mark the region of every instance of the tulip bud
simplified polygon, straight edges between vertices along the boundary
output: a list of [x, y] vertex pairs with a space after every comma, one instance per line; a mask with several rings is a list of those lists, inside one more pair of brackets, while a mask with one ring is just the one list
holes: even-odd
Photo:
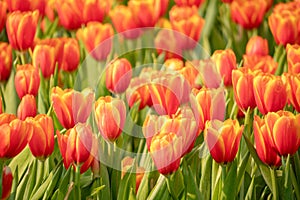
[[240, 141], [244, 127], [239, 125], [238, 121], [230, 119], [228, 119], [223, 122], [218, 120], [214, 120], [207, 122], [204, 134], [205, 141], [210, 151], [210, 153], [214, 160], [218, 163], [226, 164], [233, 161], [237, 153], [239, 147]]
[[7, 7], [7, 3], [3, 1], [1, 1], [0, 4], [0, 32], [2, 31], [5, 25], [6, 19], [7, 15], [6, 17]]
[[55, 7], [56, 9], [59, 21], [59, 24], [63, 26], [65, 28], [69, 30], [72, 30], [80, 28], [82, 23], [82, 13], [81, 11], [83, 7], [83, 1], [81, 2], [70, 0], [64, 0], [60, 1], [56, 1]]
[[78, 30], [76, 34], [77, 39], [81, 40], [83, 43], [88, 52], [90, 53], [92, 57], [99, 61], [105, 60], [109, 54], [111, 50], [112, 46], [112, 41], [111, 37], [113, 36], [114, 32], [112, 27], [111, 24], [104, 24], [97, 22], [89, 22], [85, 28], [81, 29]]
[[55, 48], [47, 45], [38, 45], [34, 48], [32, 60], [33, 60], [33, 66], [37, 67], [35, 68], [40, 68], [42, 73], [45, 78], [49, 78], [53, 73], [54, 75], [55, 66], [56, 62], [55, 57]]
[[41, 15], [44, 15], [45, 11], [46, 4], [46, 0], [6, 0], [7, 4], [8, 4], [8, 8], [10, 12], [17, 11], [23, 11], [21, 12], [27, 11], [31, 11], [38, 10]]
[[176, 5], [181, 6], [193, 6], [200, 7], [205, 0], [174, 0], [176, 4]]
[[25, 147], [27, 144], [28, 138], [31, 137], [32, 132], [32, 128], [30, 124], [29, 125], [26, 121], [22, 121], [18, 119], [15, 119], [10, 122], [6, 123], [0, 125], [0, 138], [2, 138], [0, 142], [0, 158], [12, 158], [19, 154]]
[[8, 43], [0, 42], [0, 51], [1, 49], [0, 58], [0, 81], [4, 81], [8, 80], [9, 77], [11, 72], [12, 64], [12, 48]]
[[256, 146], [256, 150], [259, 157], [265, 164], [272, 166], [280, 166], [281, 164], [281, 160], [275, 149], [275, 146], [273, 141], [272, 136], [269, 132], [266, 125], [265, 120], [259, 118], [259, 116], [254, 116], [253, 126], [254, 132], [254, 137]]
[[41, 160], [45, 160], [47, 157], [51, 155], [54, 149], [54, 128], [52, 118], [44, 114], [40, 114], [33, 118], [28, 118], [27, 120], [31, 125], [32, 123], [33, 130], [31, 138], [29, 140], [29, 146], [30, 150], [34, 156]]
[[253, 78], [254, 97], [255, 97], [256, 104], [259, 110], [262, 114], [266, 114], [268, 112], [274, 112], [283, 109], [287, 102], [287, 91], [286, 86], [283, 82], [281, 78], [270, 74], [260, 74]]
[[110, 9], [112, 2], [109, 0], [96, 0], [92, 1], [83, 1], [84, 3], [83, 8], [80, 8], [82, 12], [82, 21], [85, 25], [86, 24], [89, 22], [94, 21], [103, 22], [103, 21], [105, 17], [108, 13]]
[[114, 93], [121, 93], [125, 91], [129, 85], [131, 77], [132, 77], [132, 67], [130, 63], [127, 59], [123, 58], [119, 59], [118, 59], [109, 64], [106, 70], [106, 85], [107, 89]]
[[276, 71], [278, 66], [278, 63], [274, 61], [274, 60], [271, 56], [267, 55], [268, 56], [249, 55], [243, 55], [243, 67], [249, 68], [250, 69], [254, 71], [256, 70], [260, 70], [265, 73], [275, 74]]
[[286, 74], [284, 74], [284, 78], [286, 78], [286, 81], [288, 85], [289, 90], [288, 91], [288, 101], [290, 102], [297, 112], [300, 112], [300, 75]]
[[[107, 140], [114, 141], [119, 137], [122, 132], [125, 123], [126, 117], [126, 109], [125, 104], [122, 100], [114, 98], [113, 99], [111, 96], [101, 97], [96, 101], [95, 106], [95, 115], [97, 124], [101, 135]], [[106, 122], [111, 122], [109, 123]]]
[[256, 73], [247, 68], [243, 67], [232, 71], [232, 82], [234, 94], [235, 99], [238, 106], [241, 110], [246, 111], [249, 106], [252, 110], [253, 109], [257, 106], [256, 105], [253, 88], [253, 80], [256, 74]]
[[9, 198], [11, 191], [13, 179], [13, 176], [11, 170], [8, 166], [6, 166], [3, 168], [2, 177], [2, 193], [1, 200], [5, 200]]
[[37, 68], [30, 64], [27, 64], [23, 65], [17, 65], [17, 71], [15, 77], [15, 83], [16, 91], [20, 99], [27, 94], [32, 94], [30, 95], [36, 96], [38, 93], [39, 86], [40, 84], [40, 80], [39, 73]]
[[267, 56], [269, 54], [268, 41], [265, 39], [259, 36], [258, 36], [251, 37], [246, 46], [246, 55], [250, 55]]
[[73, 38], [64, 38], [62, 39], [63, 43], [63, 57], [61, 66], [60, 66], [62, 70], [69, 72], [71, 72], [77, 69], [80, 61], [80, 52], [79, 45], [77, 40]]
[[59, 121], [64, 128], [68, 129], [74, 127], [77, 122], [85, 123], [90, 114], [92, 109], [92, 105], [95, 97], [93, 91], [90, 89], [85, 89], [81, 92], [76, 91], [72, 89], [67, 89], [63, 90], [58, 87], [53, 87], [51, 97], [53, 104], [53, 108]]
[[300, 46], [297, 44], [292, 45], [288, 44], [287, 44], [286, 48], [287, 56], [288, 68], [288, 72], [293, 74], [293, 73], [297, 74], [300, 73]]
[[257, 28], [261, 23], [267, 9], [267, 4], [265, 1], [261, 1], [241, 0], [232, 1], [230, 5], [231, 17], [234, 22], [240, 25], [244, 28], [246, 29], [250, 29]]
[[183, 7], [173, 6], [169, 13], [170, 17], [170, 21], [172, 26], [172, 29], [181, 33], [185, 35], [187, 37], [185, 38], [179, 35], [178, 39], [179, 47], [183, 48], [184, 49], [190, 49], [194, 48], [198, 41], [199, 41], [202, 30], [204, 26], [205, 20], [198, 14], [198, 10], [195, 6], [191, 7], [186, 7], [188, 6]]
[[9, 41], [9, 42], [13, 49], [20, 50], [25, 50], [32, 47], [34, 42], [34, 38], [36, 33], [39, 12], [38, 11], [30, 12], [23, 12], [15, 11], [10, 14], [7, 19], [6, 26], [7, 33]]
[[0, 114], [0, 126], [6, 123], [8, 123], [8, 124], [15, 119], [17, 119], [17, 117], [13, 114], [4, 113]]
[[24, 120], [28, 117], [32, 117], [36, 116], [37, 112], [37, 109], [35, 97], [32, 95], [26, 95], [22, 97], [21, 101], [17, 110], [17, 115], [19, 119]]
[[58, 132], [60, 131], [57, 131], [58, 145], [64, 161], [64, 165], [67, 169], [70, 165], [76, 166], [74, 165], [81, 165], [80, 173], [82, 173], [86, 171], [91, 165], [93, 161], [93, 157], [91, 153], [93, 150], [94, 139], [91, 127], [87, 124], [78, 123], [76, 126], [70, 129], [63, 135]]
[[213, 53], [212, 58], [212, 59], [216, 64], [216, 66], [221, 75], [222, 79], [223, 77], [224, 85], [227, 86], [231, 86], [232, 84], [232, 70], [236, 69], [237, 67], [236, 61], [236, 57], [234, 53], [231, 49], [227, 49], [225, 50], [217, 50]]

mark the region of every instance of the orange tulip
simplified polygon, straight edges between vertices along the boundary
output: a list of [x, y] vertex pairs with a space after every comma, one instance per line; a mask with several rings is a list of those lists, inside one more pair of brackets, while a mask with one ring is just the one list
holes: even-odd
[[299, 14], [297, 17], [294, 12], [290, 10], [286, 10], [286, 9], [278, 11], [282, 5], [283, 4], [277, 4], [274, 9], [274, 10], [268, 19], [269, 26], [274, 38], [276, 43], [279, 44], [285, 45], [289, 43], [294, 44], [297, 40], [299, 36], [298, 24], [299, 18]]
[[259, 36], [255, 36], [251, 38], [250, 38], [246, 46], [246, 55], [252, 56], [251, 55], [263, 56], [267, 56], [269, 54], [268, 41], [265, 39]]
[[286, 85], [285, 85], [280, 77], [269, 74], [260, 74], [255, 77], [254, 77], [253, 81], [254, 95], [257, 107], [262, 114], [266, 114], [268, 112], [274, 112], [283, 109], [287, 102], [287, 92]]
[[76, 91], [72, 89], [68, 89], [62, 90], [62, 89], [58, 87], [54, 87], [52, 90], [51, 98], [52, 100], [54, 112], [55, 112], [58, 119], [62, 126], [67, 129], [74, 127], [76, 123], [81, 122], [81, 123], [85, 123], [91, 112], [94, 99], [94, 94], [92, 90], [90, 89], [86, 89], [81, 92]]
[[8, 43], [0, 42], [0, 51], [1, 49], [0, 58], [0, 81], [3, 81], [8, 80], [9, 77], [11, 72], [12, 64], [12, 48]]
[[0, 137], [2, 138], [0, 142], [0, 158], [12, 158], [19, 154], [25, 147], [27, 145], [28, 139], [28, 138], [31, 137], [32, 131], [32, 126], [25, 121], [22, 121], [18, 119], [15, 119], [10, 122], [7, 122], [0, 125]]
[[123, 5], [118, 5], [110, 12], [110, 16], [112, 20], [112, 22], [118, 33], [120, 33], [126, 38], [130, 39], [134, 39], [140, 36], [141, 32], [141, 31], [137, 29], [139, 27], [137, 22], [136, 21], [132, 12], [129, 8]]
[[13, 176], [11, 170], [8, 166], [4, 166], [2, 174], [2, 191], [1, 200], [5, 200], [9, 198], [11, 191], [13, 180]]
[[216, 64], [218, 70], [223, 78], [224, 84], [226, 86], [231, 86], [232, 84], [232, 78], [231, 73], [232, 75], [232, 70], [236, 69], [237, 67], [236, 61], [236, 57], [234, 53], [231, 49], [227, 49], [225, 50], [216, 50], [213, 54], [211, 58]]
[[[85, 25], [86, 24], [89, 22], [94, 21], [103, 22], [103, 21], [105, 17], [108, 13], [110, 9], [112, 2], [109, 0], [95, 0], [91, 1], [79, 0], [75, 0], [75, 2], [81, 2], [83, 3], [83, 7], [81, 8], [80, 8], [82, 12], [82, 21]], [[80, 4], [82, 3], [78, 3]]]
[[300, 73], [300, 46], [297, 44], [292, 45], [288, 44], [287, 43], [286, 50], [287, 54], [288, 70], [289, 73], [296, 73], [294, 74]]
[[73, 38], [64, 38], [62, 39], [63, 43], [63, 56], [62, 60], [61, 69], [68, 72], [71, 72], [77, 69], [80, 61], [80, 50], [79, 45], [77, 40]]
[[239, 147], [240, 141], [244, 127], [239, 125], [237, 120], [228, 119], [224, 122], [217, 120], [213, 120], [207, 122], [205, 130], [204, 135], [205, 140], [208, 147], [211, 155], [216, 162], [219, 163], [225, 164], [233, 161], [237, 153]]
[[158, 114], [163, 115], [170, 115], [175, 114], [177, 110], [181, 103], [184, 103], [188, 101], [188, 96], [190, 89], [188, 84], [186, 80], [179, 74], [170, 73], [166, 72], [159, 72], [154, 74], [151, 78], [151, 82], [149, 85], [150, 93], [154, 109]]
[[17, 11], [23, 11], [21, 12], [27, 11], [31, 11], [38, 10], [41, 15], [44, 15], [45, 11], [46, 4], [46, 0], [6, 0], [7, 4], [8, 4], [8, 8], [10, 12]]
[[114, 32], [112, 27], [111, 24], [104, 24], [97, 22], [89, 22], [86, 27], [77, 31], [76, 36], [78, 39], [82, 41], [85, 46], [85, 47], [92, 57], [99, 61], [104, 60], [106, 59], [110, 52], [112, 47], [112, 41], [111, 37], [113, 36]]
[[279, 155], [277, 154], [272, 136], [269, 131], [266, 124], [265, 120], [259, 118], [259, 116], [254, 116], [253, 126], [254, 132], [254, 137], [256, 146], [256, 150], [259, 157], [265, 164], [272, 166], [280, 166], [281, 164], [281, 160]]
[[204, 60], [200, 60], [198, 64], [194, 64], [196, 65], [196, 68], [199, 72], [201, 80], [204, 86], [208, 88], [219, 88], [222, 82], [222, 78], [220, 73], [215, 63], [211, 59], [208, 59]]
[[295, 109], [296, 111], [300, 112], [300, 75], [288, 74], [284, 74], [284, 78], [286, 78], [286, 81], [288, 85], [288, 100], [292, 105]]
[[181, 6], [195, 6], [200, 7], [205, 0], [174, 0], [176, 4], [176, 5]]
[[58, 144], [60, 151], [62, 155], [65, 168], [69, 168], [70, 165], [74, 166], [77, 165], [81, 165], [80, 173], [84, 173], [91, 165], [93, 162], [93, 155], [94, 141], [95, 139], [93, 135], [91, 127], [87, 124], [78, 123], [76, 126], [70, 129], [63, 135], [58, 131], [56, 132], [58, 140]]
[[33, 47], [37, 26], [39, 13], [36, 11], [32, 12], [28, 11], [29, 12], [23, 12], [15, 11], [8, 16], [6, 23], [6, 28], [9, 42], [13, 49], [20, 50], [25, 50], [29, 48]]
[[170, 17], [170, 21], [172, 26], [172, 29], [181, 33], [187, 37], [179, 36], [181, 35], [177, 36], [178, 38], [179, 47], [185, 49], [189, 49], [194, 48], [198, 41], [200, 37], [205, 21], [198, 13], [197, 7], [193, 6], [194, 7], [183, 7], [173, 6], [169, 13]]
[[51, 155], [54, 149], [54, 128], [52, 118], [44, 114], [40, 114], [33, 118], [28, 118], [27, 121], [31, 124], [33, 128], [33, 132], [31, 137], [28, 142], [30, 150], [34, 156], [41, 160], [45, 160], [47, 157]]
[[278, 63], [274, 61], [274, 60], [271, 56], [267, 55], [268, 56], [249, 55], [243, 55], [243, 67], [244, 67], [248, 68], [254, 71], [256, 70], [260, 70], [265, 73], [268, 73], [273, 74], [276, 72], [278, 65]]
[[253, 110], [256, 106], [253, 87], [253, 80], [255, 76], [257, 73], [254, 72], [248, 68], [243, 67], [232, 71], [232, 82], [234, 93], [235, 99], [238, 106], [241, 110], [246, 111], [249, 107]]
[[[121, 178], [123, 178], [130, 168], [133, 167], [134, 162], [133, 158], [132, 158], [128, 156], [126, 156], [126, 157], [122, 159], [121, 164], [122, 162], [122, 171]], [[142, 167], [137, 167], [135, 172], [136, 180], [136, 193], [138, 192], [139, 186], [143, 178], [145, 171], [146, 170]]]
[[17, 93], [20, 99], [27, 94], [32, 94], [30, 95], [36, 96], [38, 93], [39, 86], [40, 84], [40, 80], [39, 73], [37, 68], [30, 64], [27, 64], [23, 65], [17, 65], [17, 71], [15, 77], [15, 85]]
[[81, 2], [80, 4], [73, 0], [62, 0], [56, 2], [55, 6], [57, 13], [59, 21], [59, 24], [63, 26], [65, 28], [69, 30], [72, 30], [80, 28], [82, 23], [82, 13], [81, 11], [83, 7], [83, 5]]
[[[126, 117], [126, 109], [125, 104], [122, 100], [114, 98], [113, 99], [111, 96], [101, 97], [96, 101], [95, 106], [95, 114], [97, 125], [101, 135], [107, 140], [114, 141], [119, 137], [122, 132], [125, 123]], [[109, 121], [111, 123], [105, 123]]]
[[179, 168], [182, 150], [182, 145], [176, 134], [177, 133], [169, 132], [160, 132], [153, 137], [151, 141], [150, 150], [150, 154], [153, 160], [156, 167], [161, 174], [168, 174], [174, 172]]
[[17, 117], [13, 114], [4, 113], [0, 114], [0, 125], [2, 125], [6, 123], [9, 123], [15, 119], [17, 119]]
[[230, 5], [231, 17], [234, 22], [240, 25], [244, 28], [246, 29], [250, 29], [257, 28], [261, 23], [265, 14], [267, 8], [267, 4], [265, 1], [239, 0], [234, 0]]
[[128, 2], [128, 6], [133, 14], [136, 20], [139, 27], [153, 27], [156, 23], [161, 15], [161, 4], [160, 0], [130, 0]]
[[130, 83], [130, 81], [132, 77], [132, 67], [129, 61], [125, 58], [120, 58], [122, 59], [117, 59], [110, 63], [106, 69], [106, 85], [107, 89], [114, 93], [122, 93], [126, 90]]
[[19, 119], [24, 120], [28, 117], [32, 117], [36, 116], [37, 112], [37, 107], [35, 97], [32, 95], [26, 94], [28, 95], [23, 96], [17, 110], [17, 115]]
[[49, 78], [50, 76], [54, 74], [56, 60], [55, 62], [55, 48], [47, 45], [36, 45], [33, 52], [33, 64], [36, 68], [40, 68], [42, 73], [45, 78]]
[[6, 2], [2, 1], [0, 3], [0, 32], [1, 32], [5, 25], [6, 19], [7, 6]]
[[224, 120], [226, 108], [225, 98], [225, 94], [223, 89], [213, 89], [201, 88], [200, 90], [196, 89], [193, 89], [191, 94], [190, 95], [190, 99], [191, 107], [193, 111], [195, 117], [198, 124], [198, 134], [200, 134], [205, 128], [205, 126], [207, 121], [216, 119], [220, 120]]

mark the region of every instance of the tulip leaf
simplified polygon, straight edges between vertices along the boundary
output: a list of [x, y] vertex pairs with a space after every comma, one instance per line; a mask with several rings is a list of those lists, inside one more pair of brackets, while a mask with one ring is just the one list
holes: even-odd
[[67, 194], [69, 182], [72, 169], [72, 167], [69, 167], [65, 174], [64, 174], [60, 183], [58, 187], [61, 194], [63, 194], [64, 197]]
[[110, 182], [114, 184], [112, 185], [111, 190], [112, 198], [115, 199], [117, 198], [118, 191], [120, 183], [121, 176], [121, 172], [118, 170], [112, 170], [111, 175], [111, 180]]
[[271, 190], [272, 190], [272, 184], [270, 171], [268, 166], [265, 165], [259, 158], [255, 149], [253, 145], [249, 139], [244, 133], [243, 135], [245, 140], [248, 148], [251, 155], [258, 167], [266, 183]]
[[128, 199], [130, 195], [130, 191], [132, 188], [135, 192], [136, 182], [136, 176], [135, 172], [136, 170], [133, 164], [133, 167], [132, 167], [127, 171], [125, 175], [120, 182], [118, 193], [118, 195], [117, 199], [120, 200], [128, 200]]
[[30, 199], [35, 200], [37, 200], [41, 198], [45, 192], [48, 186], [51, 182], [53, 178], [53, 171], [52, 171], [47, 178], [41, 185], [37, 191]]
[[248, 190], [245, 197], [246, 200], [250, 200], [253, 199], [253, 195], [255, 195], [254, 190], [254, 188], [255, 178], [253, 177], [250, 184], [248, 188]]
[[226, 176], [224, 184], [222, 191], [222, 198], [220, 199], [235, 199], [236, 197], [236, 193], [237, 175], [237, 163], [235, 159], [231, 164], [226, 167], [229, 167], [229, 170]]
[[13, 181], [12, 186], [11, 193], [9, 197], [9, 200], [13, 200], [16, 199], [16, 195], [18, 183], [19, 178], [18, 173], [18, 165], [17, 167], [13, 174]]
[[23, 196], [25, 199], [29, 199], [29, 197], [30, 197], [36, 183], [37, 173], [37, 167], [38, 163], [37, 159], [35, 159], [32, 164], [28, 171], [30, 175], [29, 178], [27, 186], [23, 195]]
[[249, 160], [250, 155], [249, 152], [247, 152], [242, 159], [242, 161], [239, 166], [238, 169], [237, 176], [238, 190], [237, 190], [238, 192], [240, 188], [243, 180], [243, 178], [242, 178], [245, 172], [247, 165], [247, 164]]
[[[33, 157], [28, 147], [26, 147], [22, 152], [12, 159], [9, 165], [9, 166], [13, 172], [14, 171], [18, 168], [18, 173], [19, 177], [22, 177], [24, 173], [34, 158]], [[22, 165], [19, 164], [22, 163]]]
[[56, 186], [58, 182], [61, 177], [63, 167], [60, 163], [59, 166], [55, 171], [53, 179], [47, 188], [43, 197], [43, 199], [50, 199], [51, 195], [52, 195], [53, 191]]
[[14, 70], [11, 70], [11, 74], [7, 82], [4, 93], [4, 101], [6, 102], [5, 105], [5, 112], [8, 113], [16, 114], [18, 105], [20, 101], [17, 95], [14, 82], [15, 77], [15, 73]]
[[147, 199], [148, 200], [157, 200], [166, 199], [164, 198], [162, 197], [167, 195], [165, 194], [166, 192], [169, 196], [169, 193], [167, 189], [166, 179], [161, 173], [158, 179], [156, 184], [150, 193]]
[[110, 185], [110, 181], [108, 172], [106, 166], [104, 164], [100, 164], [100, 174], [102, 179], [100, 180], [102, 181], [101, 184], [106, 186], [105, 187], [105, 188], [100, 191], [100, 199], [109, 199], [113, 198], [110, 196], [112, 195], [111, 192], [111, 188], [109, 188], [113, 186]]
[[200, 187], [200, 191], [203, 196], [203, 199], [210, 199], [211, 188], [211, 184], [212, 164], [212, 160], [211, 156], [207, 156], [207, 157], [202, 159], [201, 166], [201, 172]]
[[282, 165], [283, 169], [282, 173], [283, 172], [281, 180], [281, 187], [279, 187], [279, 190], [282, 192], [279, 194], [282, 194], [281, 198], [284, 199], [293, 199], [292, 183], [290, 177], [290, 154], [287, 158], [286, 163], [284, 163], [283, 167]]
[[186, 163], [184, 158], [182, 163], [183, 165], [182, 170], [183, 172], [184, 182], [186, 190], [187, 195], [186, 198], [189, 199], [195, 199], [199, 200], [203, 199], [203, 198], [200, 193], [200, 191], [196, 182], [195, 177], [190, 167]]
[[[30, 176], [30, 173], [25, 173], [25, 174], [22, 178], [18, 186], [17, 187], [16, 195], [16, 199], [22, 199], [26, 188], [27, 186], [28, 181]], [[26, 169], [29, 170], [29, 169], [30, 168]], [[19, 177], [21, 177], [20, 175]]]
[[151, 177], [153, 173], [145, 173], [143, 177], [139, 186], [139, 188], [137, 194], [137, 199], [142, 200], [146, 200], [149, 193], [150, 187], [149, 189]]

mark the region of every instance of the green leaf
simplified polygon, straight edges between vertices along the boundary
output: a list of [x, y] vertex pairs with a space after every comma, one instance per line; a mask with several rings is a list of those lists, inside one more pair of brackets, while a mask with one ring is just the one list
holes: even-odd
[[45, 192], [48, 186], [51, 182], [53, 178], [53, 172], [51, 172], [47, 178], [39, 188], [35, 194], [33, 195], [31, 199], [34, 200], [36, 200], [37, 198], [37, 200], [41, 198]]
[[271, 175], [268, 165], [267, 167], [259, 158], [255, 149], [253, 145], [247, 136], [246, 137], [244, 133], [243, 135], [245, 140], [248, 148], [252, 157], [257, 165], [266, 183], [271, 190], [272, 190], [272, 186]]
[[242, 159], [242, 161], [239, 166], [238, 168], [237, 177], [238, 188], [237, 192], [239, 191], [243, 180], [243, 176], [245, 172], [247, 165], [247, 164], [249, 160], [250, 154], [251, 153], [247, 152]]
[[4, 99], [6, 103], [5, 106], [6, 104], [5, 112], [8, 113], [16, 114], [17, 108], [19, 104], [20, 101], [18, 96], [16, 92], [14, 81], [15, 77], [15, 73], [14, 70], [11, 70], [11, 74], [7, 82], [4, 93]]
[[110, 181], [108, 172], [106, 166], [103, 164], [101, 164], [100, 167], [100, 173], [102, 180], [101, 178], [102, 183], [100, 184], [105, 185], [105, 188], [100, 191], [100, 199], [109, 199], [113, 198], [110, 196], [112, 195], [110, 191], [111, 191], [110, 188]]
[[30, 174], [27, 186], [26, 187], [25, 192], [23, 197], [26, 199], [29, 199], [33, 190], [34, 187], [36, 183], [37, 173], [37, 167], [38, 163], [37, 159], [35, 159], [32, 164], [30, 168], [29, 169], [29, 174]]
[[230, 164], [229, 171], [226, 176], [222, 192], [222, 199], [235, 199], [236, 197], [236, 188], [237, 178], [236, 180], [237, 174], [237, 161], [235, 160]]
[[130, 195], [130, 190], [133, 189], [135, 193], [136, 183], [136, 176], [135, 172], [136, 170], [133, 164], [133, 167], [132, 167], [127, 171], [125, 175], [122, 179], [120, 183], [118, 194], [118, 195], [117, 199], [120, 200], [128, 200], [128, 199]]
[[202, 159], [201, 166], [201, 172], [200, 187], [200, 191], [203, 197], [203, 199], [210, 199], [211, 194], [211, 184], [212, 164], [212, 160], [211, 156], [207, 156], [207, 157]]
[[[34, 158], [31, 153], [28, 147], [26, 147], [22, 152], [12, 159], [9, 165], [9, 166], [13, 172], [14, 171], [17, 169], [18, 169], [18, 173], [19, 177], [22, 177], [28, 167]], [[22, 163], [21, 165], [19, 164]]]
[[186, 164], [185, 159], [182, 160], [182, 165], [183, 165], [182, 169], [184, 180], [184, 182], [186, 190], [186, 198], [189, 199], [195, 199], [199, 200], [203, 199], [203, 198], [200, 193], [200, 191], [196, 182], [195, 177], [191, 169], [191, 167]]
[[63, 167], [61, 163], [59, 163], [59, 166], [55, 171], [53, 179], [47, 188], [43, 197], [43, 199], [50, 199], [51, 195], [52, 195], [53, 191], [57, 185], [62, 173]]
[[98, 194], [101, 190], [105, 188], [105, 185], [102, 185], [98, 187], [93, 189], [91, 193], [91, 196], [94, 196]]
[[245, 197], [246, 200], [249, 200], [253, 199], [253, 195], [255, 195], [254, 191], [254, 187], [255, 179], [253, 178], [252, 177], [251, 182]]
[[72, 169], [72, 167], [69, 167], [65, 174], [64, 175], [61, 182], [60, 183], [58, 187], [61, 194], [62, 193], [64, 197], [67, 194], [69, 182], [70, 181], [70, 177]]
[[158, 179], [156, 184], [150, 193], [148, 197], [148, 200], [157, 200], [166, 199], [164, 198], [162, 197], [167, 195], [165, 194], [166, 192], [169, 196], [169, 193], [167, 189], [166, 178], [162, 175], [160, 174], [159, 178]]

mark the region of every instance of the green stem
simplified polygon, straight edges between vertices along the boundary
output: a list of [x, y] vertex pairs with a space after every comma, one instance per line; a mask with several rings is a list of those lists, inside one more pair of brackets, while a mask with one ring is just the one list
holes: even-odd
[[80, 199], [81, 199], [81, 195], [80, 184], [80, 165], [76, 165], [75, 178], [75, 187], [77, 190], [77, 198]]
[[270, 169], [271, 174], [272, 190], [273, 194], [273, 198], [274, 200], [278, 200], [278, 192], [277, 188], [276, 175], [276, 169]]
[[300, 189], [296, 179], [296, 177], [292, 167], [290, 167], [290, 174], [293, 186], [294, 186], [294, 190], [296, 195], [296, 199], [300, 199]]
[[178, 199], [175, 195], [175, 193], [170, 180], [170, 175], [166, 177], [166, 179], [167, 187], [171, 196], [173, 200], [178, 200]]

